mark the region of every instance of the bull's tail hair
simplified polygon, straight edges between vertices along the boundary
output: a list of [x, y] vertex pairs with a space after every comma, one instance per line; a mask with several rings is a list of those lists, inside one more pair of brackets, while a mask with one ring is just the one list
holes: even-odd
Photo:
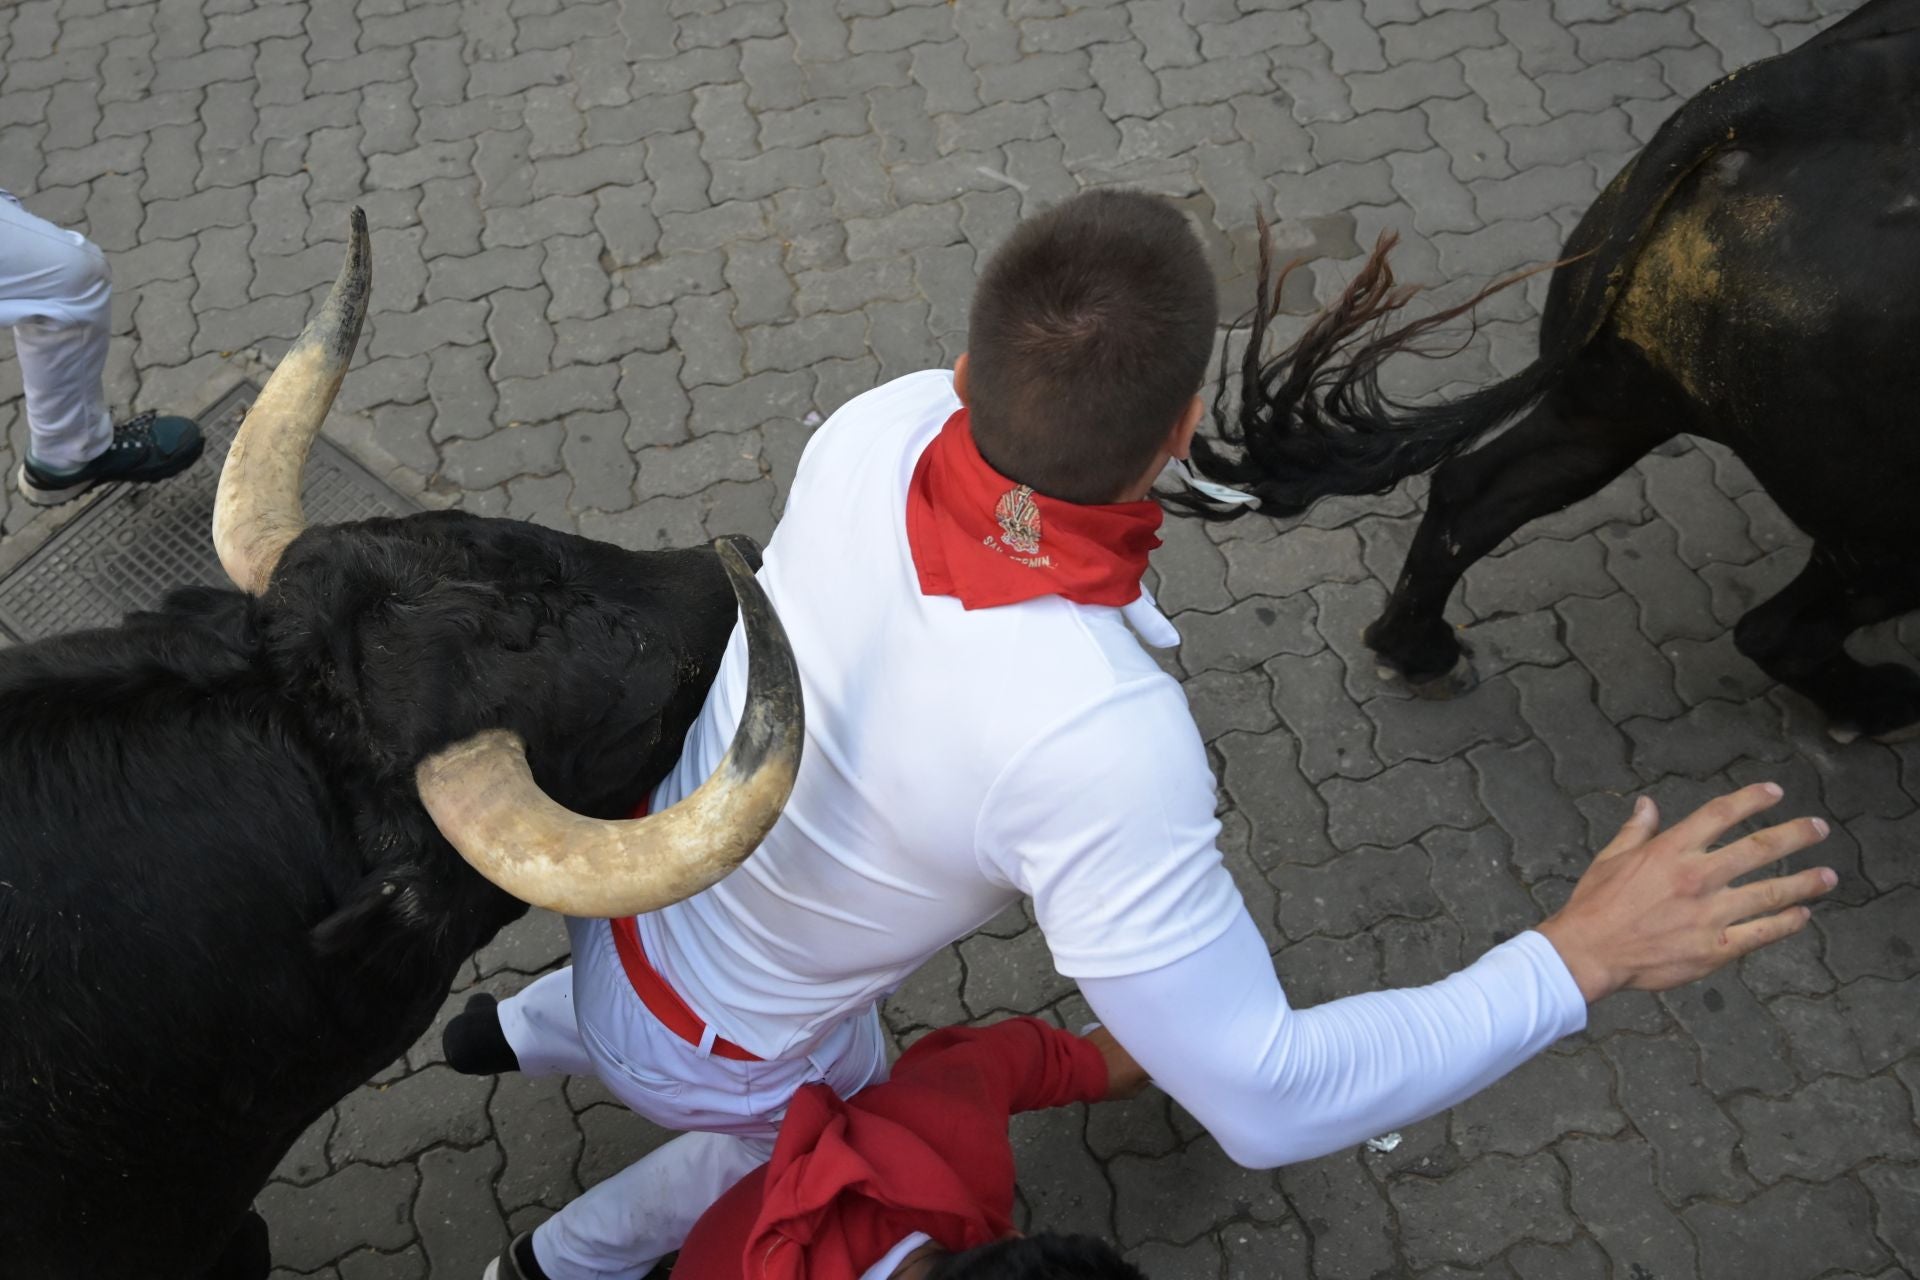
[[[1263, 515], [1298, 515], [1324, 496], [1381, 493], [1408, 476], [1428, 471], [1527, 408], [1545, 394], [1561, 363], [1543, 358], [1503, 382], [1443, 403], [1415, 406], [1396, 403], [1379, 386], [1380, 366], [1396, 353], [1440, 358], [1462, 349], [1478, 327], [1447, 350], [1426, 349], [1421, 342], [1441, 326], [1469, 313], [1488, 296], [1558, 262], [1498, 280], [1457, 306], [1395, 326], [1394, 322], [1420, 288], [1396, 284], [1387, 258], [1398, 237], [1386, 232], [1338, 299], [1318, 314], [1295, 343], [1271, 359], [1261, 356], [1287, 277], [1301, 263], [1297, 259], [1274, 273], [1270, 227], [1261, 218], [1259, 272], [1244, 358], [1238, 371], [1238, 413], [1230, 413], [1226, 404], [1237, 375], [1231, 367], [1223, 370], [1210, 413], [1217, 440], [1195, 436], [1192, 461], [1203, 476], [1257, 494]], [[1229, 519], [1254, 509], [1246, 505], [1220, 511], [1200, 494], [1170, 495], [1169, 503], [1208, 518]]]

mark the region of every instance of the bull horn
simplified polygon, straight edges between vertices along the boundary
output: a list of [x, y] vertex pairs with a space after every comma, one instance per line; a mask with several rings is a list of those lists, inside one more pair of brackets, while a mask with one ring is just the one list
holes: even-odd
[[347, 260], [323, 305], [279, 363], [245, 417], [229, 450], [219, 481], [213, 521], [213, 540], [221, 563], [234, 585], [254, 596], [263, 593], [283, 552], [305, 527], [300, 495], [305, 459], [352, 358], [367, 308], [370, 290], [371, 262], [365, 214], [357, 207], [352, 212]]
[[613, 918], [651, 911], [684, 899], [719, 881], [747, 858], [778, 819], [795, 781], [804, 739], [804, 711], [797, 668], [783, 628], [742, 554], [727, 538], [716, 545], [739, 605], [748, 644], [749, 678], [744, 710], [727, 753], [714, 773], [691, 795], [657, 814], [630, 820], [598, 820], [577, 814], [552, 801], [534, 781], [521, 738], [507, 730], [489, 730], [429, 756], [415, 771], [419, 796], [441, 835], [486, 879], [521, 901], [576, 917]]

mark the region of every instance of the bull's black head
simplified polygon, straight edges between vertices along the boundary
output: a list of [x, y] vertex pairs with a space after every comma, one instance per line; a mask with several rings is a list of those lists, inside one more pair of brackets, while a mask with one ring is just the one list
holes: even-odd
[[410, 788], [415, 769], [429, 754], [487, 729], [508, 728], [523, 740], [537, 779], [556, 801], [589, 817], [626, 817], [673, 757], [715, 671], [735, 618], [734, 595], [712, 550], [636, 552], [519, 522], [446, 512], [308, 529], [288, 548], [254, 614], [272, 669], [288, 697], [335, 720], [359, 764], [381, 780]]

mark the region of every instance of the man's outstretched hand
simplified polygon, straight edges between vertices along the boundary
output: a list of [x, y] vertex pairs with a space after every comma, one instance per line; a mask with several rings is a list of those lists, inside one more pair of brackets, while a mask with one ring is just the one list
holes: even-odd
[[1665, 990], [1708, 975], [1734, 959], [1799, 931], [1811, 916], [1803, 903], [1827, 892], [1838, 882], [1835, 872], [1823, 867], [1735, 886], [1731, 882], [1824, 839], [1829, 829], [1821, 819], [1803, 818], [1757, 832], [1716, 849], [1709, 847], [1730, 828], [1776, 804], [1783, 794], [1778, 786], [1764, 782], [1716, 799], [1661, 833], [1657, 808], [1643, 796], [1615, 839], [1598, 854], [1563, 908], [1538, 927], [1554, 945], [1589, 1003], [1620, 989]]

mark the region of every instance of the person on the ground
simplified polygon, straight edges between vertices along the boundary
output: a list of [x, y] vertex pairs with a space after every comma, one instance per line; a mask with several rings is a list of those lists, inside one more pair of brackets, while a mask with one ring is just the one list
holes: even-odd
[[16, 474], [16, 486], [29, 503], [46, 507], [70, 502], [101, 482], [154, 482], [178, 474], [196, 461], [203, 447], [201, 432], [191, 419], [145, 411], [116, 424], [107, 408], [103, 379], [109, 344], [111, 287], [107, 262], [101, 250], [77, 232], [63, 229], [27, 211], [14, 196], [0, 190], [0, 326], [12, 327], [21, 373], [29, 432], [28, 450]]
[[[817, 1080], [847, 1098], [886, 1070], [877, 1004], [932, 954], [1027, 897], [1059, 973], [1072, 979], [1120, 1044], [1244, 1166], [1273, 1167], [1346, 1147], [1454, 1105], [1585, 1023], [1588, 1004], [1624, 987], [1663, 989], [1697, 978], [1806, 925], [1806, 902], [1836, 883], [1825, 867], [1736, 886], [1735, 881], [1823, 838], [1824, 823], [1803, 818], [1712, 848], [1723, 834], [1781, 798], [1770, 783], [1722, 796], [1665, 831], [1644, 798], [1559, 911], [1439, 982], [1294, 1009], [1217, 849], [1216, 785], [1181, 687], [1141, 649], [1178, 640], [1140, 584], [1162, 515], [1149, 493], [1164, 467], [1188, 454], [1217, 323], [1214, 279], [1194, 234], [1171, 203], [1142, 193], [1086, 192], [1020, 225], [990, 259], [973, 295], [967, 351], [952, 370], [907, 375], [848, 402], [810, 440], [759, 575], [797, 654], [807, 709], [806, 753], [787, 810], [750, 860], [711, 890], [635, 921], [570, 920], [574, 964], [497, 1006], [478, 1000], [448, 1030], [448, 1060], [461, 1071], [594, 1072], [623, 1103], [664, 1126], [695, 1130], [586, 1192], [533, 1232], [530, 1253], [549, 1280], [636, 1280], [681, 1241], [699, 1212], [767, 1155], [793, 1091]], [[655, 806], [680, 800], [718, 765], [740, 713], [748, 656], [737, 630], [676, 770], [654, 793]]]
[[[1024, 1016], [977, 1028], [955, 1027], [931, 1033], [903, 1053], [888, 1079], [844, 1101], [823, 1083], [803, 1086], [789, 1103], [771, 1158], [729, 1189], [696, 1223], [672, 1268], [675, 1280], [1120, 1280], [1145, 1279], [1108, 1244], [1092, 1237], [1046, 1233], [1022, 1236], [1013, 1229], [1015, 1162], [1007, 1131], [1012, 1114], [1055, 1106], [1133, 1097], [1147, 1085], [1145, 1073], [1102, 1027], [1079, 1037]], [[502, 1280], [536, 1280], [542, 1274], [523, 1236], [501, 1271]]]

